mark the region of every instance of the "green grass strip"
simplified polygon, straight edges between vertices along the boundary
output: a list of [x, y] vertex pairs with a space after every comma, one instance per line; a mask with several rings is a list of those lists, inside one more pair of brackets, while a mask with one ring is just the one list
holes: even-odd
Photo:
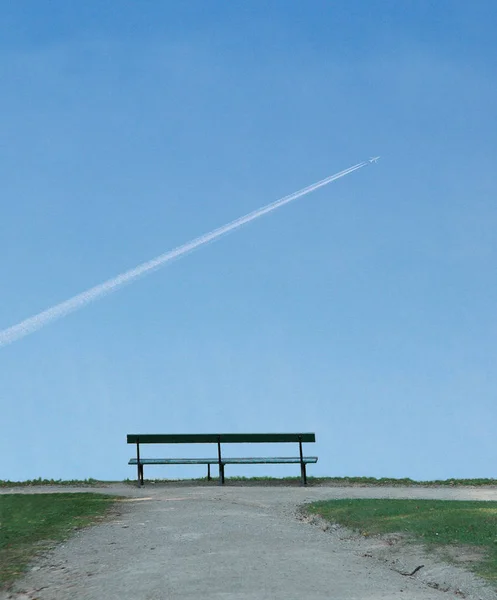
[[[497, 479], [482, 478], [474, 479], [457, 479], [418, 481], [407, 478], [385, 478], [363, 477], [320, 477], [308, 476], [307, 481], [310, 486], [328, 485], [332, 486], [377, 487], [480, 487], [490, 486], [497, 487]], [[233, 482], [300, 483], [300, 476], [281, 477], [261, 476], [252, 477], [238, 476], [226, 476], [226, 483]], [[148, 482], [169, 483], [175, 482], [182, 483], [192, 482], [207, 483], [207, 477], [179, 479], [174, 478], [166, 479], [158, 477], [144, 480]], [[125, 479], [123, 483], [136, 485], [136, 479]], [[214, 486], [218, 477], [217, 473], [213, 473], [211, 482]]]
[[349, 499], [317, 502], [306, 506], [306, 510], [310, 513], [319, 515], [330, 522], [339, 524], [360, 532], [365, 536], [390, 533], [405, 533], [414, 540], [424, 544], [429, 548], [442, 548], [450, 546], [473, 547], [482, 552], [482, 560], [470, 566], [474, 571], [490, 580], [497, 581], [497, 502], [483, 501], [402, 500], [393, 499]]
[[334, 484], [355, 485], [394, 486], [450, 486], [473, 486], [477, 487], [482, 486], [497, 486], [497, 479], [484, 478], [464, 479], [428, 480], [413, 480], [409, 478], [389, 478], [385, 477], [381, 478], [369, 477], [352, 477], [339, 477], [319, 478], [320, 481]]
[[[411, 487], [422, 486], [463, 486], [473, 487], [486, 486], [497, 486], [497, 479], [484, 478], [464, 479], [455, 479], [419, 481], [408, 478], [382, 478], [354, 476], [346, 477], [320, 477], [308, 476], [308, 485], [328, 484], [332, 485], [375, 486], [407, 486]], [[40, 477], [36, 479], [21, 481], [0, 480], [0, 488], [7, 488], [27, 486], [45, 486], [94, 487], [103, 486], [115, 483], [136, 483], [136, 479], [128, 478], [121, 482], [117, 481], [105, 481], [89, 478], [82, 480], [64, 480], [44, 479]], [[256, 477], [242, 477], [232, 476], [226, 478], [232, 481], [279, 481], [298, 482], [301, 478], [295, 476], [274, 478], [270, 476]], [[207, 477], [176, 479], [166, 479], [156, 478], [149, 481], [176, 481], [180, 482], [191, 481], [203, 482]], [[213, 480], [217, 478], [217, 474], [213, 473]]]
[[0, 589], [8, 587], [17, 577], [23, 574], [31, 561], [37, 554], [53, 547], [54, 543], [67, 539], [75, 530], [103, 519], [116, 499], [110, 496], [90, 493], [57, 493], [55, 494], [8, 494], [0, 495]]
[[66, 480], [42, 479], [41, 477], [36, 479], [20, 481], [0, 480], [0, 488], [31, 486], [63, 486], [82, 487], [103, 485], [111, 483], [97, 480], [92, 478], [88, 478], [83, 480]]

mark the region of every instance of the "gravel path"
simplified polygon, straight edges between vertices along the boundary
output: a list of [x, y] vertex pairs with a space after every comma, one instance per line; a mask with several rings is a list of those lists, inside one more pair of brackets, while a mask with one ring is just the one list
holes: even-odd
[[[497, 488], [469, 488], [279, 487], [235, 486], [149, 485], [141, 489], [121, 484], [113, 484], [103, 488], [14, 488], [0, 493], [30, 493], [88, 491], [123, 495], [115, 514], [109, 522], [82, 531], [38, 561], [25, 578], [17, 584], [13, 593], [0, 598], [52, 600], [199, 600], [264, 600], [379, 599], [440, 600], [450, 598], [497, 599], [497, 594], [461, 568], [444, 564], [414, 548], [406, 548], [389, 540], [365, 540], [342, 529], [321, 527], [319, 522], [312, 524], [296, 517], [297, 505], [319, 499], [356, 497], [419, 498], [497, 500]], [[423, 568], [411, 577], [404, 574], [422, 564]]]

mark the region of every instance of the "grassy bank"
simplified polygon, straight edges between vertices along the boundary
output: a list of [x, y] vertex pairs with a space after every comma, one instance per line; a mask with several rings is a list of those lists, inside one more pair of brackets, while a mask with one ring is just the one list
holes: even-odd
[[6, 488], [26, 486], [54, 486], [54, 485], [71, 487], [87, 487], [105, 485], [111, 483], [89, 478], [81, 480], [42, 479], [41, 477], [36, 479], [20, 481], [0, 480], [0, 488]]
[[[383, 487], [440, 487], [470, 487], [497, 486], [497, 479], [482, 478], [474, 479], [457, 479], [418, 481], [407, 478], [385, 478], [363, 477], [311, 477], [306, 478], [309, 486], [326, 485], [340, 487], [366, 487], [370, 486]], [[281, 484], [291, 484], [300, 485], [300, 477], [295, 476], [278, 478], [266, 476], [262, 477], [226, 476], [226, 483], [242, 483]], [[160, 478], [146, 479], [144, 483], [163, 483], [206, 484], [213, 485], [217, 484], [217, 475], [214, 471], [212, 479], [209, 483], [206, 477], [186, 479], [166, 479]], [[125, 479], [124, 483], [136, 486], [136, 479]]]
[[[438, 486], [459, 487], [497, 486], [497, 479], [484, 478], [435, 480], [419, 481], [408, 478], [343, 477], [315, 477], [311, 476], [307, 478], [309, 486], [324, 485], [337, 486], [381, 486], [434, 487]], [[41, 477], [36, 479], [21, 481], [0, 480], [0, 488], [9, 488], [35, 486], [102, 487], [115, 483], [136, 484], [136, 478], [129, 478], [122, 481], [104, 481], [91, 478], [80, 480], [42, 479]], [[294, 476], [277, 478], [268, 476], [247, 477], [243, 476], [228, 476], [225, 481], [235, 483], [240, 482], [257, 483], [300, 484], [300, 477]], [[149, 483], [155, 482], [213, 484], [217, 484], [217, 473], [212, 473], [212, 482], [207, 482], [207, 477], [174, 479], [155, 478], [144, 480]]]
[[448, 551], [460, 548], [472, 548], [481, 559], [469, 565], [475, 572], [493, 581], [497, 581], [497, 502], [418, 500], [406, 500], [349, 499], [317, 502], [307, 506], [306, 510], [312, 514], [316, 514], [333, 523], [337, 523], [357, 531], [365, 536], [392, 533], [401, 533], [411, 540], [423, 543], [429, 549], [447, 549], [447, 557], [452, 554]]
[[76, 530], [103, 519], [115, 500], [113, 497], [88, 493], [60, 493], [56, 494], [10, 494], [0, 495], [0, 589], [5, 588], [17, 577], [23, 573], [35, 555], [52, 547], [54, 543], [66, 539]]
[[413, 480], [409, 478], [385, 478], [363, 477], [334, 477], [330, 478], [313, 478], [325, 482], [338, 485], [362, 485], [366, 486], [370, 485], [377, 486], [453, 486], [497, 486], [497, 479], [484, 478], [464, 479], [428, 480]]

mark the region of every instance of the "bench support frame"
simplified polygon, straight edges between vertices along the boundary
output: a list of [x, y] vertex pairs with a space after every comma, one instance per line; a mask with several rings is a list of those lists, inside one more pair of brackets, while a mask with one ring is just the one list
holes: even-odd
[[221, 438], [222, 437], [218, 436], [217, 447], [218, 445], [218, 454], [219, 476], [219, 485], [223, 485], [225, 483], [224, 468], [224, 463], [222, 462], [221, 445]]
[[299, 436], [299, 452], [300, 456], [301, 474], [301, 484], [303, 485], [307, 485], [306, 468], [306, 463], [304, 462], [303, 455], [302, 440], [302, 436]]
[[[225, 438], [242, 437], [246, 438], [248, 436], [236, 434], [230, 434], [201, 436], [193, 435], [181, 436], [187, 438], [198, 437], [202, 437], [201, 443], [217, 442], [219, 477], [219, 485], [225, 484], [225, 465], [237, 461], [230, 459], [224, 459], [228, 462], [223, 461], [221, 446], [221, 442], [231, 442], [236, 441], [247, 442], [254, 442], [266, 441], [260, 439], [262, 436], [268, 436], [273, 434], [250, 434], [250, 438], [257, 436], [259, 439], [249, 439], [235, 440]], [[317, 457], [313, 460], [304, 457], [302, 445], [303, 441], [315, 441], [314, 434], [296, 434], [278, 434], [272, 437], [280, 436], [289, 437], [289, 435], [294, 435], [293, 440], [289, 439], [285, 439], [281, 441], [298, 441], [299, 445], [299, 459], [295, 459], [295, 462], [299, 461], [301, 470], [301, 484], [305, 486], [307, 483], [306, 466], [307, 462], [317, 462]], [[140, 436], [136, 435], [128, 435], [128, 443], [136, 442], [137, 487], [144, 486], [144, 464], [140, 458]], [[144, 443], [167, 443], [169, 439], [164, 442], [163, 438], [169, 438], [174, 436], [154, 434], [148, 434], [144, 436]], [[211, 462], [216, 463], [212, 461], [207, 463], [207, 478], [209, 482], [212, 479], [211, 474]], [[191, 443], [199, 440], [186, 439], [183, 443]], [[269, 439], [268, 442], [279, 442], [279, 439]]]
[[140, 452], [139, 443], [139, 439], [138, 437], [136, 442], [137, 458], [137, 483], [138, 487], [143, 486], [144, 482], [143, 475], [143, 466], [140, 462]]

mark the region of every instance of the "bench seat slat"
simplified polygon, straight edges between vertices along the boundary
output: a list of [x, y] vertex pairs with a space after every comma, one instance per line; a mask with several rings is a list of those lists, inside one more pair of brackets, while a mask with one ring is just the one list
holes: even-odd
[[[300, 463], [300, 457], [259, 457], [237, 458], [223, 458], [221, 462], [224, 464], [295, 464]], [[218, 458], [141, 458], [139, 463], [146, 465], [153, 465], [168, 464], [172, 465], [191, 464], [218, 464]], [[318, 459], [317, 457], [303, 457], [303, 463], [316, 463]], [[131, 458], [128, 464], [133, 465], [137, 465], [137, 458]]]
[[[218, 464], [218, 458], [140, 458], [140, 463], [152, 465], [157, 464]], [[133, 465], [137, 464], [137, 458], [131, 458], [128, 464]]]
[[[226, 458], [222, 457], [222, 462], [226, 464], [293, 464], [300, 463], [300, 457], [258, 457], [236, 458]], [[317, 457], [303, 457], [303, 463], [316, 463], [318, 459]]]

